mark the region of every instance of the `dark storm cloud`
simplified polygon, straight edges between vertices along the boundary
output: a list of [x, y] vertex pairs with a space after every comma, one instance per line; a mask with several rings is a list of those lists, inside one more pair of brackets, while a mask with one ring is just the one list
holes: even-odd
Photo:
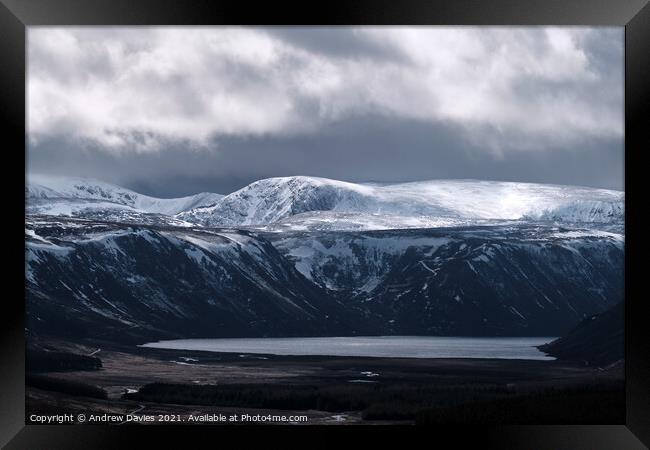
[[28, 128], [29, 128], [29, 171], [100, 178], [149, 194], [170, 197], [205, 191], [228, 193], [256, 179], [275, 176], [310, 175], [354, 181], [394, 182], [438, 178], [469, 178], [570, 184], [623, 189], [623, 29], [547, 28], [326, 27], [316, 28], [269, 27], [258, 29], [218, 29], [106, 28], [36, 28], [29, 31]]
[[455, 127], [373, 117], [367, 117], [332, 125], [317, 135], [305, 135], [294, 138], [231, 138], [220, 142], [218, 151], [187, 151], [183, 145], [169, 147], [166, 151], [153, 154], [139, 153], [118, 156], [105, 152], [85, 151], [64, 141], [43, 142], [41, 151], [31, 155], [30, 166], [35, 172], [45, 171], [99, 178], [129, 187], [137, 191], [155, 196], [170, 197], [205, 191], [229, 193], [257, 179], [278, 176], [303, 175], [319, 176], [350, 181], [396, 182], [440, 178], [467, 178], [569, 184], [619, 189], [623, 189], [623, 148], [620, 140], [588, 140], [583, 143], [589, 150], [566, 151], [561, 148], [554, 148], [545, 153], [535, 152], [520, 152], [505, 158], [494, 158], [491, 154], [480, 151], [466, 141]]

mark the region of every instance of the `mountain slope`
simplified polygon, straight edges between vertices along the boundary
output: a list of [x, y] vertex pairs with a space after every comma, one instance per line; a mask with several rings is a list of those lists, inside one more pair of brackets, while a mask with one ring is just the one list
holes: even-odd
[[600, 314], [587, 317], [563, 337], [539, 347], [543, 351], [550, 355], [562, 360], [580, 361], [592, 365], [606, 365], [614, 363], [624, 358], [624, 303], [620, 302], [610, 309]]
[[518, 225], [499, 227], [473, 227], [430, 230], [397, 230], [393, 231], [308, 233], [285, 233], [271, 234], [270, 238], [276, 247], [295, 264], [297, 270], [334, 296], [380, 317], [391, 334], [447, 334], [451, 332], [460, 335], [561, 335], [586, 315], [604, 310], [622, 298], [624, 244], [622, 235], [588, 230], [577, 231], [551, 227]]
[[26, 229], [27, 302], [28, 328], [30, 332], [85, 336], [89, 334], [123, 340], [130, 337], [147, 338], [179, 336], [247, 336], [323, 334], [327, 332], [348, 332], [356, 316], [348, 310], [345, 315], [338, 302], [330, 302], [317, 286], [307, 281], [266, 240], [244, 232], [199, 232], [189, 229], [166, 229], [60, 220], [49, 222], [40, 219]]
[[188, 337], [296, 336], [392, 334], [423, 335], [561, 335], [584, 317], [603, 311], [621, 299], [623, 279], [623, 241], [619, 234], [523, 226], [458, 228], [438, 230], [399, 230], [378, 232], [272, 233], [239, 230], [126, 225], [60, 218], [40, 218], [26, 222], [26, 277], [28, 328], [31, 333], [109, 336], [119, 340]]
[[[624, 215], [624, 193], [617, 191], [590, 188], [522, 183], [466, 180], [437, 180], [396, 184], [357, 184], [322, 178], [296, 176], [260, 180], [224, 197], [213, 206], [197, 208], [178, 214], [179, 219], [208, 226], [235, 226], [268, 225], [283, 221], [290, 225], [291, 218], [304, 213], [323, 212], [365, 215], [376, 219], [366, 221], [370, 228], [378, 226], [392, 228], [391, 222], [397, 223], [399, 227], [410, 222], [417, 228], [423, 223], [443, 222], [471, 224], [483, 220], [545, 220], [570, 222], [605, 223], [622, 222]], [[330, 223], [336, 223], [336, 216], [332, 216]], [[346, 224], [344, 220], [339, 223], [344, 229]], [[317, 222], [323, 223], [323, 216]]]

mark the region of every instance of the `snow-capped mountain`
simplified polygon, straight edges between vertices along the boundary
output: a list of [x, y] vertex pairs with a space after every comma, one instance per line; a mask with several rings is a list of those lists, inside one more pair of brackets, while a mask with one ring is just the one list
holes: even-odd
[[178, 219], [211, 227], [226, 226], [264, 226], [284, 221], [286, 229], [310, 228], [304, 220], [305, 216], [298, 218], [297, 228], [291, 226], [292, 217], [307, 213], [322, 212], [309, 217], [309, 222], [318, 228], [324, 223], [330, 229], [350, 229], [348, 219], [352, 218], [357, 227], [364, 229], [416, 228], [435, 224], [473, 224], [479, 221], [526, 220], [543, 220], [596, 223], [622, 222], [624, 215], [624, 192], [592, 188], [525, 183], [463, 180], [438, 180], [393, 184], [357, 184], [322, 178], [296, 176], [260, 180], [224, 197], [211, 206], [198, 208], [178, 214]]
[[214, 204], [224, 196], [214, 193], [201, 193], [185, 197], [166, 199], [151, 197], [102, 181], [83, 178], [50, 176], [34, 174], [28, 176], [28, 183], [26, 187], [27, 206], [29, 212], [53, 215], [74, 215], [88, 209], [93, 210], [111, 209], [120, 210], [134, 210], [145, 213], [173, 215], [196, 208]]
[[29, 177], [26, 189], [28, 214], [61, 215], [111, 221], [179, 226], [248, 227], [271, 231], [375, 230], [413, 228], [433, 228], [468, 225], [497, 224], [510, 221], [537, 221], [584, 224], [592, 226], [622, 225], [624, 216], [624, 192], [580, 187], [504, 182], [461, 180], [438, 180], [393, 184], [357, 184], [322, 178], [300, 176], [259, 180], [229, 195], [206, 193], [171, 199], [154, 198], [105, 182], [80, 178], [34, 175]]
[[624, 192], [579, 187], [479, 181], [430, 181], [396, 184], [357, 184], [312, 177], [273, 178], [257, 181], [229, 195], [203, 194], [177, 199], [157, 199], [102, 182], [72, 178], [30, 177], [27, 189], [26, 246], [27, 315], [29, 332], [83, 336], [89, 332], [117, 339], [145, 339], [171, 337], [298, 336], [374, 334], [447, 335], [561, 335], [586, 316], [598, 313], [623, 300], [624, 222]]

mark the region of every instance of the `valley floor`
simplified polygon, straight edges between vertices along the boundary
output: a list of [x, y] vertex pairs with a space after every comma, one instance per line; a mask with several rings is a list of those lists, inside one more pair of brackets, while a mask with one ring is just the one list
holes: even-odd
[[[156, 349], [97, 342], [82, 344], [48, 340], [47, 347], [101, 358], [103, 369], [92, 371], [40, 372], [38, 377], [97, 386], [106, 391], [107, 399], [65, 394], [58, 389], [36, 384], [26, 386], [26, 421], [33, 414], [107, 414], [144, 416], [173, 415], [177, 423], [187, 423], [189, 415], [216, 414], [269, 414], [307, 417], [306, 424], [400, 424], [454, 422], [543, 423], [624, 423], [624, 403], [623, 362], [607, 367], [590, 367], [555, 361], [476, 359], [436, 359], [288, 356], [218, 353]], [[490, 413], [495, 409], [511, 411], [503, 417]]]

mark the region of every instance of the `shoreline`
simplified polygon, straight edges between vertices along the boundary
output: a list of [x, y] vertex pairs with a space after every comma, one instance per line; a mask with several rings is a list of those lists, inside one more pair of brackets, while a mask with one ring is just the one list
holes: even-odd
[[[136, 414], [211, 414], [226, 411], [245, 411], [251, 414], [288, 411], [309, 414], [309, 424], [348, 423], [415, 423], [414, 413], [408, 412], [408, 421], [396, 413], [375, 413], [380, 406], [361, 406], [355, 411], [347, 409], [332, 411], [316, 409], [252, 407], [250, 398], [242, 397], [240, 405], [220, 404], [218, 400], [211, 400], [206, 404], [188, 404], [195, 401], [204, 403], [208, 400], [182, 399], [180, 392], [190, 391], [199, 396], [212, 390], [225, 391], [260, 392], [272, 395], [277, 392], [288, 392], [287, 405], [291, 406], [303, 392], [341, 392], [334, 397], [340, 400], [352, 395], [372, 395], [376, 392], [393, 392], [401, 398], [434, 395], [431, 401], [434, 405], [441, 401], [454, 403], [456, 398], [477, 398], [473, 402], [487, 401], [494, 397], [513, 398], [528, 395], [543, 395], [561, 390], [570, 390], [604, 386], [611, 391], [624, 381], [621, 365], [605, 370], [561, 361], [458, 358], [388, 358], [366, 357], [261, 355], [148, 348], [94, 341], [84, 344], [61, 341], [49, 343], [58, 349], [101, 358], [101, 370], [78, 370], [62, 372], [39, 372], [40, 376], [100, 387], [108, 396], [104, 400], [47, 391], [30, 386], [26, 389], [27, 414], [45, 411], [65, 412], [92, 411], [99, 413], [124, 414], [145, 407]], [[171, 388], [173, 402], [155, 397], [125, 399], [123, 394], [138, 392], [151, 385]], [[381, 421], [372, 418], [386, 416]], [[434, 394], [415, 394], [421, 391]]]
[[[541, 347], [557, 339], [556, 337], [476, 337], [454, 336], [384, 336], [375, 336], [292, 337], [284, 338], [269, 337], [261, 338], [200, 338], [161, 340], [136, 345], [140, 348], [161, 349], [183, 351], [200, 351], [220, 354], [227, 353], [262, 357], [295, 356], [369, 358], [447, 359], [550, 360], [558, 359], [543, 351]], [[496, 351], [479, 352], [474, 349], [476, 345], [494, 341], [503, 343], [507, 348], [500, 348]], [[391, 351], [385, 352], [386, 344]], [[455, 350], [449, 351], [449, 344]]]

